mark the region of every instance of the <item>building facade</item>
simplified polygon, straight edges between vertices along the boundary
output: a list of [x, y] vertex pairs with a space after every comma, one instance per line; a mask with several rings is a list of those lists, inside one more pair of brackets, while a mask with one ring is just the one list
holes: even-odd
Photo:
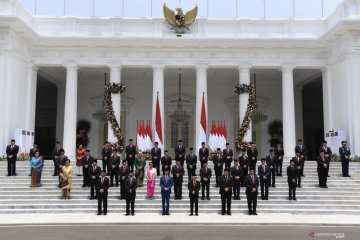
[[[137, 120], [150, 120], [154, 130], [156, 98], [159, 94], [165, 148], [170, 148], [175, 138], [186, 138], [189, 146], [194, 146], [197, 141], [203, 92], [207, 111], [208, 133], [212, 121], [225, 121], [228, 127], [228, 141], [233, 145], [239, 124], [246, 110], [248, 96], [234, 94], [234, 85], [253, 82], [256, 74], [256, 93], [258, 106], [267, 116], [266, 120], [252, 125], [244, 140], [255, 140], [264, 156], [269, 148], [268, 125], [275, 120], [282, 120], [285, 154], [288, 158], [293, 155], [297, 138], [302, 138], [315, 150], [328, 131], [344, 130], [353, 155], [360, 155], [360, 82], [358, 78], [360, 74], [360, 0], [344, 0], [328, 18], [320, 20], [248, 20], [244, 19], [226, 20], [198, 19], [188, 33], [177, 37], [162, 18], [140, 19], [110, 18], [37, 17], [28, 13], [17, 0], [0, 0], [0, 78], [2, 89], [0, 128], [0, 153], [4, 153], [9, 140], [13, 138], [15, 129], [23, 129], [35, 132], [35, 136], [48, 148], [57, 140], [62, 142], [68, 156], [75, 156], [76, 124], [82, 118], [91, 122], [92, 128], [89, 134], [91, 148], [96, 156], [104, 140], [116, 141], [107, 122], [95, 116], [103, 109], [104, 83], [104, 72], [109, 76], [108, 82], [123, 83], [128, 87], [125, 94], [113, 96], [115, 114], [127, 139], [136, 137]], [[180, 127], [171, 121], [170, 115], [176, 108], [178, 96], [178, 74], [182, 73], [182, 96], [184, 109], [190, 114], [189, 120]]]

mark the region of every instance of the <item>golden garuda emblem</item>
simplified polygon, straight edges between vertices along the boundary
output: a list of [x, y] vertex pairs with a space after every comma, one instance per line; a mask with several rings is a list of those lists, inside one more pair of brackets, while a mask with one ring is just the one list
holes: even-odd
[[183, 11], [180, 7], [175, 9], [177, 13], [176, 12], [168, 8], [164, 2], [163, 8], [164, 16], [166, 20], [171, 27], [170, 29], [175, 31], [178, 34], [183, 34], [186, 30], [190, 30], [190, 24], [191, 26], [194, 22], [197, 16], [198, 9], [197, 5], [191, 10], [189, 11], [184, 15]]

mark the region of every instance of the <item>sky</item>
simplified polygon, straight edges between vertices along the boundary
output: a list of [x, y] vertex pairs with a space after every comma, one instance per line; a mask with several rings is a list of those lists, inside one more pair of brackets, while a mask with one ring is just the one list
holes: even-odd
[[287, 19], [291, 18], [302, 19], [318, 19], [329, 16], [343, 0], [19, 0], [30, 13], [35, 15], [46, 16], [68, 16], [91, 17], [114, 17], [135, 18], [158, 17], [163, 17], [162, 7], [164, 3], [173, 10], [180, 5], [185, 12], [191, 9], [197, 4], [199, 8], [198, 18], [202, 18], [217, 19], [221, 18], [228, 19], [240, 18], [251, 19], [268, 19]]

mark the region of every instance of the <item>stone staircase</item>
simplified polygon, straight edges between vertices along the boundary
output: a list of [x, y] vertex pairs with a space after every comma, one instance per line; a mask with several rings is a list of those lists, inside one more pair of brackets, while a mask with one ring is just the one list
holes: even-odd
[[[288, 201], [288, 190], [286, 172], [284, 177], [276, 177], [276, 188], [269, 188], [269, 201], [258, 200], [258, 212], [265, 213], [319, 214], [351, 214], [360, 215], [360, 163], [350, 163], [350, 170], [351, 178], [342, 178], [341, 173], [341, 164], [336, 162], [331, 163], [328, 181], [328, 189], [319, 188], [316, 167], [316, 162], [308, 161], [305, 165], [305, 177], [301, 179], [303, 188], [297, 188], [297, 201]], [[30, 188], [29, 166], [28, 161], [22, 162], [17, 162], [17, 176], [6, 177], [6, 161], [1, 161], [0, 166], [0, 214], [27, 213], [97, 213], [97, 200], [89, 200], [90, 192], [89, 188], [82, 188], [82, 177], [74, 175], [73, 180], [72, 198], [66, 201], [60, 198], [60, 191], [57, 187], [58, 177], [52, 176], [53, 165], [52, 161], [46, 161], [42, 178], [42, 187], [36, 188]], [[147, 212], [161, 212], [161, 201], [159, 179], [157, 179], [155, 195], [155, 200], [146, 200], [146, 185], [138, 189], [135, 209], [136, 213]], [[215, 177], [211, 178], [211, 201], [199, 199], [199, 213], [213, 213], [220, 212], [221, 206], [220, 196], [215, 185]], [[125, 200], [119, 200], [119, 188], [114, 187], [109, 190], [109, 212], [125, 213]], [[184, 181], [183, 188], [183, 200], [171, 200], [170, 209], [172, 213], [189, 213], [189, 206], [188, 191]], [[232, 200], [232, 213], [240, 212], [247, 213], [247, 206], [245, 188], [241, 188], [240, 192], [241, 200]], [[283, 174], [287, 167], [284, 166]], [[183, 180], [188, 180], [186, 175]], [[213, 164], [209, 162], [209, 168]]]

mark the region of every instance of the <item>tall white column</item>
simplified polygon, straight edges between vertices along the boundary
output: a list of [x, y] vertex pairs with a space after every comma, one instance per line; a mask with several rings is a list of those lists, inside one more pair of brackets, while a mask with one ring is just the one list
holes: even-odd
[[[121, 95], [119, 94], [112, 94], [112, 99], [114, 114], [117, 121], [120, 127], [121, 127]], [[107, 67], [111, 68], [110, 69], [110, 83], [117, 83], [115, 84], [121, 83], [121, 66], [119, 65], [113, 66], [115, 65], [112, 65]], [[108, 122], [108, 141], [112, 143], [116, 143], [117, 141], [117, 137], [115, 136], [112, 128], [110, 122]]]
[[155, 136], [155, 132], [156, 106], [157, 96], [159, 96], [159, 101], [161, 118], [162, 132], [163, 143], [162, 152], [163, 153], [166, 147], [164, 131], [165, 127], [164, 122], [165, 117], [164, 112], [164, 70], [165, 66], [160, 64], [158, 65], [154, 65], [152, 66], [153, 70], [153, 88], [152, 109], [152, 123], [151, 121], [153, 137]]
[[29, 63], [28, 71], [27, 88], [27, 103], [26, 112], [27, 110], [26, 117], [26, 129], [28, 130], [35, 131], [35, 119], [36, 103], [36, 99], [37, 79], [37, 75], [38, 67], [33, 64], [34, 63]]
[[77, 65], [74, 64], [70, 65], [66, 65], [66, 77], [65, 100], [64, 123], [63, 146], [65, 153], [68, 157], [74, 157], [76, 148], [76, 135], [77, 113], [77, 100], [78, 82], [78, 78]]
[[[244, 93], [239, 95], [239, 127], [240, 129], [243, 119], [244, 119], [247, 108], [249, 96], [249, 93]], [[239, 84], [245, 84], [249, 85], [250, 83], [250, 67], [248, 66], [239, 66]], [[245, 135], [243, 139], [244, 142], [251, 142], [252, 140], [252, 123], [250, 122], [249, 128]]]
[[324, 133], [332, 129], [333, 127], [332, 108], [331, 87], [331, 78], [330, 71], [328, 66], [325, 67], [321, 69], [322, 73], [322, 79], [323, 95], [323, 99], [324, 129]]
[[208, 137], [209, 130], [209, 126], [208, 121], [209, 123], [208, 114], [209, 111], [208, 106], [208, 101], [207, 80], [207, 74], [208, 66], [206, 65], [199, 65], [197, 66], [196, 67], [196, 118], [195, 122], [196, 121], [195, 125], [196, 127], [195, 148], [195, 152], [201, 147], [200, 136], [199, 138], [200, 132], [200, 122], [201, 116], [202, 100], [204, 94], [205, 107], [206, 111], [207, 129], [207, 135]]
[[291, 66], [284, 66], [282, 70], [282, 98], [283, 120], [283, 142], [284, 148], [285, 158], [289, 158], [295, 155], [294, 150], [296, 142], [295, 131], [296, 133], [295, 124], [295, 113], [294, 94], [293, 71], [294, 68]]

